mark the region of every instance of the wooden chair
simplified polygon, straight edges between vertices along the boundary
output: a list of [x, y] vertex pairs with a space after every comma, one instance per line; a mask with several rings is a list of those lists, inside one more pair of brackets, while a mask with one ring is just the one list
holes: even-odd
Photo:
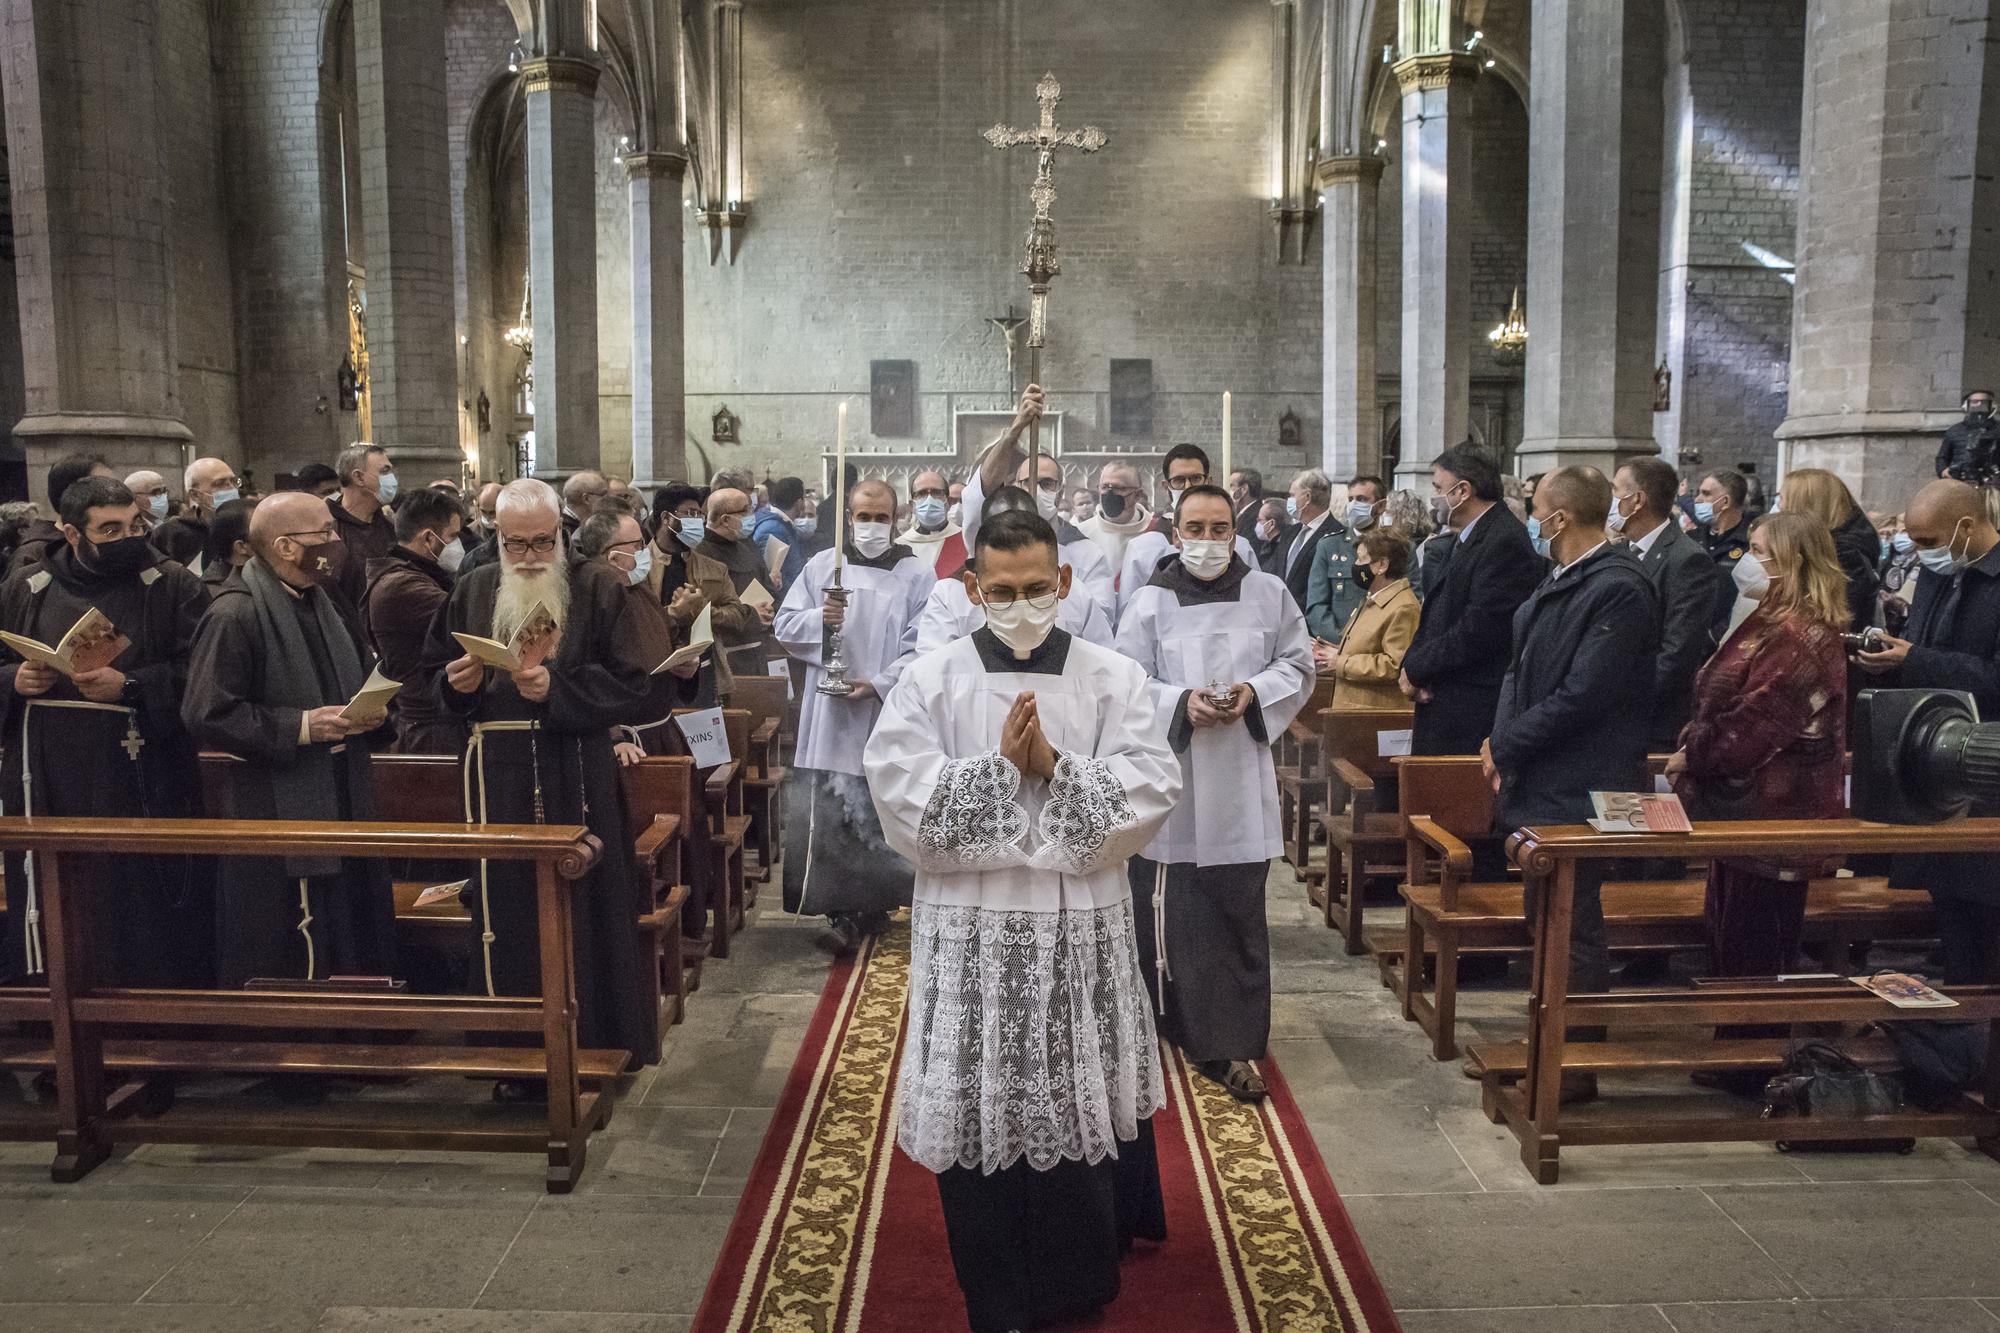
[[[697, 891], [713, 913], [709, 953], [716, 958], [728, 958], [731, 934], [741, 929], [747, 902], [743, 852], [749, 821], [743, 813], [743, 766], [741, 759], [748, 742], [749, 715], [746, 710], [726, 709], [723, 716], [731, 737], [731, 761], [706, 770], [694, 770], [700, 793], [693, 827], [688, 832], [688, 847], [694, 863], [690, 872]], [[685, 754], [685, 741], [677, 728], [670, 729], [673, 748]]]
[[1308, 879], [1308, 896], [1322, 908], [1325, 923], [1342, 934], [1347, 954], [1361, 954], [1367, 946], [1362, 927], [1366, 882], [1371, 870], [1400, 867], [1405, 852], [1400, 812], [1381, 808], [1376, 785], [1395, 773], [1391, 758], [1382, 756], [1381, 734], [1412, 729], [1414, 713], [1409, 710], [1327, 710], [1318, 713], [1325, 780], [1324, 809], [1319, 819], [1328, 843], [1324, 881], [1317, 885]]
[[736, 677], [730, 704], [749, 713], [750, 720], [744, 788], [746, 812], [750, 819], [750, 836], [759, 854], [758, 883], [768, 883], [783, 846], [782, 784], [787, 770], [777, 762], [780, 735], [790, 703], [790, 681], [785, 676]]
[[1277, 771], [1284, 855], [1300, 876], [1310, 878], [1317, 870], [1308, 863], [1317, 828], [1315, 817], [1326, 791], [1318, 715], [1331, 705], [1336, 682], [1332, 677], [1318, 677], [1308, 701], [1277, 740]]
[[650, 908], [639, 920], [640, 930], [650, 937], [653, 983], [668, 1006], [668, 1023], [679, 1023], [684, 1015], [686, 995], [699, 985], [700, 960], [706, 949], [697, 949], [691, 964], [683, 927], [692, 893], [684, 872], [684, 833], [692, 824], [692, 761], [682, 756], [649, 757], [619, 770], [640, 871], [647, 877]]

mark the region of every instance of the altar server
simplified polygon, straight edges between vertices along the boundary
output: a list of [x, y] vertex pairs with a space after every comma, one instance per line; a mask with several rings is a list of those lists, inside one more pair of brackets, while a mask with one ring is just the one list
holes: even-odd
[[[930, 593], [918, 622], [916, 651], [919, 656], [972, 633], [985, 624], [985, 612], [975, 600], [978, 585], [969, 563], [960, 577], [941, 578]], [[1096, 599], [1088, 596], [1071, 596], [1060, 599], [1057, 624], [1065, 631], [1102, 647], [1112, 647], [1115, 627]], [[1021, 487], [1007, 486], [996, 491], [984, 504], [984, 518], [1003, 512], [1036, 512], [1035, 501]]]
[[[897, 497], [886, 483], [872, 479], [858, 482], [847, 496], [847, 534], [835, 588], [836, 553], [832, 548], [814, 555], [788, 590], [772, 626], [787, 653], [807, 666], [788, 803], [783, 895], [786, 910], [830, 917], [816, 943], [837, 956], [851, 951], [863, 936], [883, 929], [889, 912], [910, 902], [911, 869], [884, 844], [862, 781], [862, 753], [885, 698], [914, 652], [917, 620], [936, 578], [930, 566], [891, 538]], [[842, 696], [821, 694], [829, 636], [837, 629], [852, 693]]]
[[1265, 1086], [1251, 1062], [1263, 1056], [1270, 1025], [1270, 978], [1265, 896], [1268, 860], [1282, 851], [1272, 744], [1310, 697], [1314, 679], [1311, 643], [1302, 614], [1282, 579], [1251, 569], [1234, 550], [1234, 516], [1227, 491], [1207, 484], [1186, 490], [1176, 511], [1180, 560], [1162, 564], [1131, 602], [1120, 625], [1117, 646], [1149, 675], [1161, 732], [1181, 759], [1184, 796], [1156, 837], [1129, 865], [1141, 946], [1164, 1032], [1204, 1073], [1244, 1101], [1262, 1097]]
[[888, 841], [918, 866], [912, 925], [908, 1032], [900, 1075], [898, 1145], [937, 1175], [951, 1253], [974, 1333], [1037, 1327], [1056, 1319], [1087, 1315], [1118, 1295], [1120, 1248], [1134, 1237], [1165, 1239], [1164, 1213], [1149, 1117], [1164, 1104], [1164, 1083], [1138, 957], [1124, 862], [1161, 824], [1182, 785], [1138, 665], [1056, 628], [1060, 601], [1075, 594], [1073, 578], [1058, 565], [1054, 529], [1037, 515], [1003, 511], [981, 526], [975, 554], [986, 626], [913, 663], [890, 695], [865, 756], [870, 790]]

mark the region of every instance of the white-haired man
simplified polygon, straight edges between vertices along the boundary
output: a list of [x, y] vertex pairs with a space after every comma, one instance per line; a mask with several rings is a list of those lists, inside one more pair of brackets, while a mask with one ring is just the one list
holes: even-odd
[[195, 570], [207, 540], [209, 525], [217, 508], [240, 497], [240, 483], [231, 465], [218, 458], [198, 458], [184, 468], [182, 508], [179, 513], [157, 525], [149, 536], [152, 544], [169, 558]]
[[141, 521], [149, 531], [170, 517], [173, 511], [173, 502], [165, 478], [157, 471], [143, 469], [128, 474], [124, 483], [131, 492], [140, 508]]
[[[658, 1013], [648, 1012], [636, 920], [643, 897], [634, 863], [610, 729], [644, 708], [654, 661], [642, 661], [626, 579], [603, 560], [568, 563], [561, 531], [562, 506], [553, 488], [536, 479], [519, 479], [504, 486], [496, 503], [499, 561], [461, 575], [433, 629], [424, 664], [441, 708], [468, 724], [470, 738], [464, 756], [467, 822], [585, 824], [601, 839], [605, 854], [574, 894], [571, 929], [576, 966], [579, 1040], [585, 1047], [627, 1050], [636, 1062], [652, 1063], [659, 1053]], [[540, 993], [539, 935], [534, 871], [523, 862], [483, 862], [465, 892], [477, 934], [471, 961], [471, 987], [479, 995], [531, 995]], [[544, 612], [552, 625], [515, 671], [490, 667], [461, 648], [454, 633], [507, 642]], [[496, 1093], [505, 1101], [536, 1093], [533, 1085], [505, 1082]]]

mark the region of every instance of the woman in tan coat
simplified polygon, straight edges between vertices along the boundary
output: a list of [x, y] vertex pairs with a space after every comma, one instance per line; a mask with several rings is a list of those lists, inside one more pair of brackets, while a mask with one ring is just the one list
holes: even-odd
[[1407, 577], [1412, 546], [1398, 530], [1376, 528], [1356, 537], [1355, 578], [1367, 591], [1366, 598], [1351, 617], [1337, 646], [1320, 639], [1313, 647], [1318, 671], [1337, 680], [1333, 709], [1400, 709], [1408, 706], [1398, 686], [1403, 660], [1416, 632], [1421, 605]]

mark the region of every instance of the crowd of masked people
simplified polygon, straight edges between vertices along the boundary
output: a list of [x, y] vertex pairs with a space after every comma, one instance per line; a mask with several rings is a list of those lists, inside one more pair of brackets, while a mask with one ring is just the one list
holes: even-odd
[[[1659, 755], [1695, 818], [1827, 818], [1843, 814], [1847, 716], [1856, 691], [1872, 684], [1961, 689], [2000, 710], [2000, 535], [1977, 487], [1946, 477], [1922, 487], [1894, 517], [1870, 517], [1833, 473], [1792, 471], [1768, 499], [1738, 470], [1685, 478], [1657, 458], [1516, 480], [1470, 443], [1441, 454], [1421, 492], [1303, 470], [1279, 498], [1247, 467], [1224, 479], [1232, 518], [1191, 546], [1174, 522], [1187, 494], [1216, 492], [1203, 451], [1176, 445], [1153, 475], [1121, 460], [1103, 466], [1094, 488], [1067, 490], [1053, 459], [964, 482], [925, 470], [903, 489], [848, 479], [850, 585], [885, 589], [845, 614], [858, 697], [879, 703], [909, 653], [1008, 618], [957, 586], [988, 504], [1039, 509], [1078, 588], [1060, 612], [1063, 630], [1108, 644], [1139, 594], [1182, 560], [1201, 584], [1243, 567], [1282, 581], [1309, 634], [1312, 666], [1335, 681], [1334, 707], [1414, 707], [1413, 753], [1481, 755], [1504, 827], [1587, 819], [1591, 792], [1650, 790], [1648, 755]], [[846, 594], [824, 569], [833, 526], [801, 480], [731, 473], [643, 492], [591, 470], [546, 483], [403, 486], [385, 450], [361, 444], [256, 500], [226, 460], [196, 459], [174, 486], [154, 471], [116, 477], [100, 458], [71, 456], [49, 471], [46, 513], [0, 513], [9, 554], [0, 629], [52, 646], [93, 607], [125, 638], [115, 658], [71, 673], [3, 651], [0, 799], [9, 814], [374, 818], [371, 752], [459, 754], [467, 766], [467, 819], [601, 823], [607, 848], [622, 844], [616, 765], [668, 749], [671, 713], [728, 702], [734, 675], [822, 669], [822, 635], [841, 626]], [[345, 858], [233, 858], [106, 863], [92, 901], [107, 974], [139, 984], [203, 984], [394, 973], [393, 910], [382, 863]], [[585, 1043], [657, 1058], [625, 907], [638, 891], [632, 865], [610, 855], [595, 873], [610, 884], [579, 895]], [[1769, 975], [1793, 965], [1812, 867], [1759, 860], [1716, 864], [1708, 893], [1714, 965], [1721, 973]], [[2000, 903], [1988, 857], [1932, 857], [1901, 870], [1938, 899], [1948, 981], [2000, 980]], [[470, 875], [463, 896], [480, 940], [465, 984], [487, 994], [535, 992], [533, 899], [517, 868], [493, 863]], [[46, 964], [33, 859], [8, 854], [5, 977], [33, 979]], [[1609, 983], [1598, 885], [1579, 883], [1573, 973], [1585, 989]], [[560, 627], [549, 653], [511, 670], [485, 664], [455, 634], [510, 642], [540, 614]], [[860, 743], [824, 722], [810, 748], [830, 802], [859, 771]], [[403, 683], [384, 720], [353, 720], [345, 707], [373, 670]], [[831, 913], [836, 950], [880, 924], [879, 910]], [[696, 661], [658, 670], [705, 616], [715, 647]]]

